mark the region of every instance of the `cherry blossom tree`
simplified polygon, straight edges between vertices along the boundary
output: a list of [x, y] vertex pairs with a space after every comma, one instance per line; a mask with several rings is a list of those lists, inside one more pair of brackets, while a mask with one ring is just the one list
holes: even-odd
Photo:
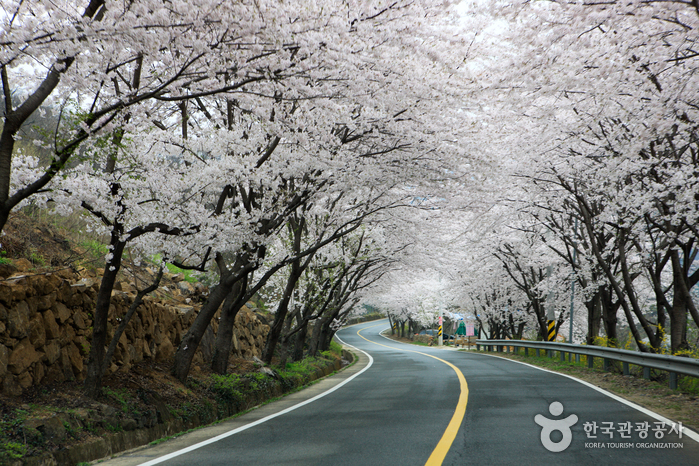
[[[493, 151], [517, 147], [517, 156], [500, 155], [533, 187], [520, 199], [539, 224], [563, 242], [560, 247], [547, 244], [574, 269], [588, 306], [589, 340], [594, 337], [601, 314], [611, 341], [616, 341], [616, 309], [621, 308], [639, 349], [659, 352], [666, 329], [665, 317], [670, 316], [671, 352], [686, 347], [684, 316], [694, 308], [687, 286], [692, 284], [693, 241], [691, 232], [696, 222], [696, 200], [693, 196], [694, 170], [693, 143], [696, 117], [693, 90], [697, 11], [684, 3], [644, 2], [610, 2], [603, 4], [573, 4], [561, 2], [512, 3], [476, 13], [473, 17], [490, 17], [499, 27], [490, 28], [490, 38], [477, 41], [476, 46], [493, 48], [473, 70], [485, 87], [483, 94], [493, 98], [494, 115], [512, 115], [511, 123], [505, 119]], [[653, 300], [656, 317], [647, 317]], [[691, 189], [678, 189], [675, 179]], [[577, 221], [581, 227], [577, 234], [573, 225]]]

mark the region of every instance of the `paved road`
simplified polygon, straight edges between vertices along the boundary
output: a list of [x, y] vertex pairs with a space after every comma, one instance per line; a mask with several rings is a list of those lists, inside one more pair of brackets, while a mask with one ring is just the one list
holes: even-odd
[[[341, 330], [338, 335], [344, 342], [366, 352], [357, 351], [359, 362], [350, 368], [307, 389], [230, 421], [177, 438], [154, 447], [137, 450], [102, 464], [120, 466], [144, 464], [191, 465], [265, 465], [286, 464], [309, 465], [407, 465], [444, 464], [467, 465], [574, 464], [699, 465], [699, 444], [685, 435], [680, 439], [676, 433], [666, 432], [662, 439], [656, 439], [653, 430], [659, 421], [576, 381], [510, 361], [484, 355], [404, 345], [383, 338], [378, 333], [387, 327], [386, 321], [367, 323]], [[561, 452], [551, 452], [542, 445], [542, 427], [535, 422], [536, 416], [545, 427], [550, 424], [544, 419], [574, 421], [569, 446]], [[556, 431], [546, 437], [554, 450], [567, 443], [563, 433]], [[583, 426], [597, 424], [596, 439], [588, 439]], [[637, 426], [646, 422], [650, 425], [646, 439]], [[631, 432], [620, 432], [620, 427], [630, 422]], [[199, 443], [217, 436], [222, 438], [203, 446]], [[555, 401], [562, 405], [562, 414], [557, 413]]]

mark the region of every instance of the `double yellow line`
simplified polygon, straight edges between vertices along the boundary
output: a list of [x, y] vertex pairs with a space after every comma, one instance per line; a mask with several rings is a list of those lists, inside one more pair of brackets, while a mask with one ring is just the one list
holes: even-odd
[[452, 444], [455, 439], [464, 417], [468, 399], [468, 386], [465, 378], [462, 372], [455, 366], [449, 362], [430, 354], [417, 351], [397, 348], [392, 346], [384, 345], [368, 339], [359, 333], [363, 330], [379, 326], [378, 325], [363, 328], [357, 331], [357, 335], [369, 342], [377, 345], [393, 349], [420, 354], [437, 360], [451, 367], [455, 372], [459, 380], [460, 386], [460, 394], [455, 411], [443, 435], [427, 461], [426, 466], [436, 466], [442, 464]]

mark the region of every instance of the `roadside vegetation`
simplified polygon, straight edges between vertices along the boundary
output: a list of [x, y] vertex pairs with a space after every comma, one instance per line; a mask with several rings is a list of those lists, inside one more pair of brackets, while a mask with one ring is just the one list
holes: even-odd
[[612, 365], [609, 371], [604, 370], [601, 358], [595, 358], [594, 367], [588, 369], [585, 357], [581, 356], [581, 362], [569, 361], [561, 361], [557, 354], [552, 358], [532, 355], [526, 356], [522, 354], [506, 353], [500, 353], [470, 350], [470, 352], [511, 359], [577, 378], [583, 380], [676, 421], [682, 422], [684, 426], [699, 432], [699, 380], [691, 377], [680, 376], [678, 390], [673, 390], [668, 387], [666, 372], [651, 370], [651, 380], [642, 379], [642, 370], [631, 365], [631, 375], [623, 376], [620, 365]]
[[256, 406], [297, 390], [333, 371], [342, 356], [342, 347], [334, 341], [329, 349], [316, 357], [286, 363], [284, 367], [272, 366], [261, 371], [259, 366], [243, 359], [232, 365], [234, 371], [223, 375], [201, 372], [183, 385], [169, 375], [165, 366], [140, 364], [128, 374], [108, 376], [101, 396], [95, 401], [81, 394], [79, 382], [65, 383], [56, 387], [42, 387], [23, 399], [5, 404], [0, 408], [0, 464], [7, 464], [14, 460], [67, 448], [103, 436], [137, 428], [146, 428], [160, 422], [180, 420], [186, 430], [241, 414]]

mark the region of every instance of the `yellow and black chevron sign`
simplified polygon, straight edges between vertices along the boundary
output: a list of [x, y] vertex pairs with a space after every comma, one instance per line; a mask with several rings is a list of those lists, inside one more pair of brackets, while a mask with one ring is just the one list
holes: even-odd
[[438, 337], [442, 336], [442, 325], [439, 325], [438, 330]]
[[548, 324], [547, 341], [554, 341], [556, 335], [555, 324], [555, 320], [548, 320], [547, 323]]

